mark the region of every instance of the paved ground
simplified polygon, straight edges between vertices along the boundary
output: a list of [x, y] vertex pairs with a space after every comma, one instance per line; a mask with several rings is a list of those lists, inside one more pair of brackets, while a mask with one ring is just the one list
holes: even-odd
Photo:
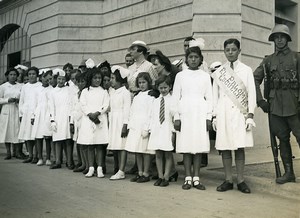
[[[30, 164], [22, 164], [19, 160], [13, 159], [9, 161], [3, 161], [4, 150], [0, 148], [0, 217], [6, 218], [31, 217], [54, 217], [58, 218], [63, 217], [223, 217], [276, 217], [280, 218], [285, 217], [292, 218], [300, 217], [300, 193], [299, 176], [297, 183], [287, 184], [280, 186], [275, 184], [272, 176], [273, 164], [267, 161], [269, 148], [247, 151], [248, 163], [245, 172], [250, 174], [246, 178], [252, 190], [252, 194], [248, 195], [241, 193], [235, 189], [224, 193], [215, 192], [215, 188], [223, 181], [223, 173], [220, 169], [220, 158], [215, 151], [209, 157], [210, 164], [208, 168], [202, 170], [202, 182], [206, 185], [207, 191], [201, 191], [194, 189], [185, 191], [180, 188], [183, 182], [183, 166], [176, 167], [180, 173], [179, 181], [165, 188], [152, 186], [154, 181], [143, 184], [136, 184], [129, 181], [130, 176], [123, 181], [108, 181], [112, 171], [112, 159], [108, 157], [108, 173], [105, 179], [92, 178], [87, 179], [80, 173], [73, 173], [65, 168], [57, 170], [50, 170], [45, 166], [40, 167]], [[300, 163], [298, 159], [300, 156], [297, 152], [295, 163], [298, 177], [300, 174]], [[256, 162], [252, 162], [252, 157], [256, 155]], [[129, 157], [129, 166], [133, 158]], [[177, 160], [182, 157], [176, 155]], [[269, 172], [266, 177], [264, 172]]]

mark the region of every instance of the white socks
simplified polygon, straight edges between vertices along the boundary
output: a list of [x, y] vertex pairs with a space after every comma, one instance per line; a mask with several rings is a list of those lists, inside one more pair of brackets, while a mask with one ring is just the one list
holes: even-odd
[[93, 176], [94, 172], [94, 167], [89, 167], [89, 170], [87, 174], [85, 174], [85, 178], [86, 176], [88, 178]]
[[101, 165], [100, 167], [99, 165], [97, 168], [97, 177], [99, 178], [103, 178], [104, 176], [102, 169]]

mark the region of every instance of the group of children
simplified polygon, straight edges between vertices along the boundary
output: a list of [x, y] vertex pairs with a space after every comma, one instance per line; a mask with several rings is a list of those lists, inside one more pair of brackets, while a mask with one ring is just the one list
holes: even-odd
[[[43, 145], [45, 139], [46, 149], [46, 164], [52, 169], [62, 168], [63, 151], [65, 151], [67, 167], [77, 172], [84, 172], [85, 177], [104, 177], [106, 170], [105, 161], [106, 149], [113, 151], [118, 161], [118, 166], [115, 170], [115, 174], [110, 177], [111, 180], [125, 179], [125, 169], [128, 152], [135, 154], [138, 173], [130, 181], [140, 183], [149, 182], [151, 177], [150, 168], [155, 153], [158, 177], [154, 185], [164, 187], [169, 185], [171, 174], [176, 173], [173, 156], [173, 152], [183, 153], [185, 170], [185, 181], [182, 188], [186, 190], [192, 187], [205, 191], [205, 187], [200, 181], [199, 177], [202, 153], [210, 153], [209, 132], [212, 128], [213, 108], [213, 90], [210, 75], [199, 68], [203, 61], [201, 50], [196, 42], [186, 51], [186, 63], [188, 67], [175, 75], [159, 74], [156, 80], [152, 81], [151, 75], [147, 72], [139, 72], [135, 80], [135, 85], [138, 91], [129, 91], [126, 80], [131, 71], [120, 66], [111, 66], [106, 62], [96, 67], [93, 61], [89, 59], [78, 69], [69, 71], [68, 65], [62, 69], [39, 69], [31, 66], [27, 71], [28, 83], [21, 85], [16, 81], [19, 73], [16, 69], [9, 69], [6, 74], [8, 82], [0, 86], [0, 98], [3, 105], [1, 113], [2, 119], [5, 111], [9, 111], [6, 122], [13, 126], [7, 127], [6, 134], [13, 130], [13, 134], [18, 136], [12, 140], [4, 137], [8, 154], [6, 159], [10, 159], [10, 143], [19, 144], [25, 142], [30, 156], [23, 163], [36, 162], [39, 166], [44, 164], [43, 155]], [[75, 141], [79, 163], [75, 166], [73, 158], [73, 149]], [[38, 159], [34, 158], [35, 145]], [[55, 160], [51, 161], [51, 149]]]

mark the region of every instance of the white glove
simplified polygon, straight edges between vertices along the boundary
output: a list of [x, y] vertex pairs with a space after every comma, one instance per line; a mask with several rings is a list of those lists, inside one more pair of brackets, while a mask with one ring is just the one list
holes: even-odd
[[245, 123], [246, 125], [246, 131], [251, 131], [253, 126], [254, 128], [256, 126], [254, 120], [251, 118], [247, 118]]
[[213, 118], [212, 122], [212, 126], [214, 131], [217, 131], [217, 122], [216, 118]]
[[149, 136], [149, 132], [147, 130], [143, 130], [142, 132], [142, 136], [143, 138], [147, 138]]
[[57, 126], [56, 122], [52, 121], [51, 124], [51, 128], [53, 132], [57, 132]]

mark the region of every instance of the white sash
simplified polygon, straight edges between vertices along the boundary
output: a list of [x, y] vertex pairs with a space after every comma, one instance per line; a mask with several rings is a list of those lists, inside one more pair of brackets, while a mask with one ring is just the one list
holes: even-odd
[[212, 77], [217, 84], [225, 93], [239, 109], [241, 113], [246, 114], [248, 111], [248, 94], [245, 86], [243, 82], [235, 72], [229, 67], [220, 66], [218, 69], [211, 74]]

